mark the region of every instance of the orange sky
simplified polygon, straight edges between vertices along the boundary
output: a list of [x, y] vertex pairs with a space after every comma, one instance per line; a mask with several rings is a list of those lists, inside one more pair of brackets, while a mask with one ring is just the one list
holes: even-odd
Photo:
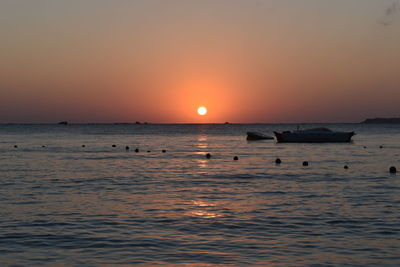
[[[356, 122], [368, 117], [400, 116], [400, 109], [394, 100], [400, 100], [400, 3], [389, 0], [345, 0], [329, 1], [307, 0], [301, 1], [275, 0], [175, 0], [99, 1], [5, 0], [0, 3], [0, 54], [2, 61], [0, 68], [0, 122], [55, 122], [63, 120], [74, 122], [127, 122], [142, 121], [167, 123], [244, 122]], [[199, 105], [207, 106], [209, 113], [203, 117], [198, 116], [196, 111]]]

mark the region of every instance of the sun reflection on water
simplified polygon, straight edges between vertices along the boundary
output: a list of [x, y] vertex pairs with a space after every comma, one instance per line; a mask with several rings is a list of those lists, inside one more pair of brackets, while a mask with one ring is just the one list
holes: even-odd
[[217, 205], [210, 203], [208, 203], [204, 201], [198, 200], [194, 200], [193, 199], [192, 204], [194, 208], [195, 209], [190, 211], [186, 214], [193, 217], [205, 218], [207, 219], [220, 217], [223, 216], [212, 211], [207, 210], [208, 207], [214, 207]]
[[196, 210], [191, 212], [188, 215], [195, 217], [206, 218], [206, 219], [213, 218], [221, 217], [222, 216], [215, 213], [206, 211]]
[[203, 207], [214, 207], [215, 205], [216, 204], [207, 203], [203, 201], [199, 200], [196, 201], [195, 199], [194, 201], [192, 201], [194, 206]]
[[[204, 155], [208, 148], [208, 142], [207, 136], [203, 135], [202, 135], [197, 138], [196, 148], [199, 150], [194, 154], [200, 155]], [[198, 159], [198, 167], [202, 169], [206, 168], [208, 160], [204, 159]]]
[[201, 149], [205, 149], [209, 147], [208, 146], [207, 140], [208, 142], [207, 136], [203, 135], [202, 135], [198, 137], [197, 141], [198, 143], [197, 142], [197, 147]]

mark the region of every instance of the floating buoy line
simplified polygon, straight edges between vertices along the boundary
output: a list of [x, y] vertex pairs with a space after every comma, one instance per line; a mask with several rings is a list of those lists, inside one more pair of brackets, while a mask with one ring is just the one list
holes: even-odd
[[[395, 166], [391, 166], [389, 169], [389, 173], [391, 174], [395, 174], [397, 173], [397, 169]], [[281, 165], [282, 164], [282, 160], [280, 158], [276, 158], [275, 160], [275, 164], [277, 165]], [[309, 166], [309, 162], [307, 161], [303, 161], [302, 164], [303, 167], [305, 167]], [[211, 159], [211, 153], [206, 153], [205, 156], [207, 159]], [[234, 161], [238, 161], [239, 159], [239, 157], [238, 156], [234, 156], [233, 159]], [[349, 169], [349, 166], [348, 165], [344, 165], [343, 167], [345, 170]], [[129, 146], [125, 146], [125, 150], [129, 152], [130, 148]], [[139, 148], [135, 148], [134, 152], [138, 153], [140, 152]], [[161, 153], [165, 153], [168, 151], [162, 148]], [[112, 144], [111, 147], [116, 148], [117, 146], [116, 144]], [[83, 148], [87, 147], [86, 146], [84, 143], [80, 146]], [[17, 145], [13, 145], [14, 148], [19, 148], [19, 146]], [[42, 145], [42, 148], [47, 148], [47, 146], [46, 145]], [[383, 149], [383, 145], [379, 146], [380, 149]], [[151, 151], [152, 150], [147, 150], [147, 153], [150, 153]], [[362, 147], [365, 149], [368, 147], [364, 146]]]

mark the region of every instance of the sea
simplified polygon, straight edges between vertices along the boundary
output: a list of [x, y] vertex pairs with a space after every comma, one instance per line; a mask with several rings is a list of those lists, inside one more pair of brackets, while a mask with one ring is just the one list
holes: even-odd
[[[394, 174], [388, 171], [392, 165], [400, 171], [400, 124], [152, 124], [0, 124], [0, 266], [282, 266], [400, 266], [400, 173]], [[340, 131], [356, 131], [353, 142], [332, 144], [290, 144], [278, 143], [274, 140], [246, 141], [246, 131], [256, 131], [271, 135], [273, 131], [293, 130], [297, 128], [326, 127]], [[277, 158], [281, 158], [281, 164], [274, 163]]]

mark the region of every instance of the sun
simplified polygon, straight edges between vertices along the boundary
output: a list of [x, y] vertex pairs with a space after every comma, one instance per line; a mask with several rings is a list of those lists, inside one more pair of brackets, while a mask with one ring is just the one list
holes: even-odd
[[206, 115], [207, 113], [207, 108], [203, 106], [201, 106], [197, 109], [197, 113], [202, 116]]

